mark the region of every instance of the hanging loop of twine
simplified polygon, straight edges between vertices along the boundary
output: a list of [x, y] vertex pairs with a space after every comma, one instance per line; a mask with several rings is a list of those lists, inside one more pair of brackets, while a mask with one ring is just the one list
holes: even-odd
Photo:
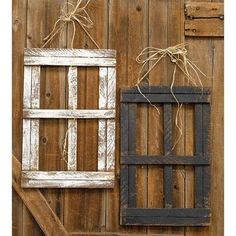
[[[200, 76], [208, 77], [199, 69], [199, 67], [190, 60], [187, 56], [187, 50], [184, 44], [176, 44], [178, 45], [168, 47], [168, 48], [164, 49], [152, 47], [147, 47], [143, 49], [136, 59], [137, 63], [141, 64], [141, 69], [140, 69], [138, 78], [135, 86], [136, 86], [139, 92], [157, 112], [160, 116], [160, 111], [157, 106], [150, 101], [142, 92], [140, 86], [142, 82], [146, 79], [149, 85], [149, 80], [148, 76], [153, 69], [157, 66], [162, 59], [169, 57], [174, 66], [171, 85], [170, 84], [170, 89], [171, 93], [177, 104], [178, 109], [177, 110], [175, 120], [175, 124], [178, 130], [179, 134], [173, 145], [172, 150], [173, 150], [180, 140], [183, 132], [182, 131], [183, 121], [182, 123], [181, 112], [182, 104], [180, 104], [178, 100], [173, 91], [173, 88], [176, 81], [176, 72], [178, 68], [183, 74], [186, 79], [187, 77], [188, 84], [190, 83], [195, 86], [200, 86], [203, 93], [203, 85]], [[148, 67], [148, 71], [144, 72], [146, 67]]]
[[74, 41], [76, 33], [76, 23], [80, 26], [85, 33], [98, 49], [101, 49], [93, 38], [89, 33], [87, 29], [92, 27], [93, 26], [93, 22], [90, 17], [87, 11], [86, 10], [87, 5], [89, 4], [90, 0], [88, 0], [82, 7], [82, 0], [78, 0], [76, 5], [72, 4], [73, 3], [68, 2], [68, 8], [72, 8], [72, 10], [68, 10], [68, 13], [66, 10], [66, 6], [65, 8], [61, 10], [61, 14], [55, 23], [53, 28], [51, 32], [44, 38], [44, 42], [45, 42], [42, 47], [43, 48], [49, 43], [50, 43], [57, 34], [61, 33], [67, 24], [71, 23], [73, 27], [73, 32], [71, 40], [71, 47], [73, 50]]

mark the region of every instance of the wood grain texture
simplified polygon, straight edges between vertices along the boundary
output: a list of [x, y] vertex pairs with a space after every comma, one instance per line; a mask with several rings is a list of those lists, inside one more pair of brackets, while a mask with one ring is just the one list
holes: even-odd
[[[119, 178], [115, 182], [115, 190], [107, 192], [107, 200], [100, 205], [100, 195], [105, 196], [98, 190], [91, 191], [86, 194], [86, 190], [68, 189], [64, 202], [60, 193], [64, 190], [57, 191], [53, 190], [43, 191], [52, 209], [60, 216], [62, 211], [64, 217], [60, 217], [71, 235], [146, 235], [181, 235], [194, 236], [223, 235], [223, 192], [220, 186], [223, 186], [223, 138], [222, 134], [223, 106], [223, 68], [222, 64], [223, 39], [207, 37], [187, 37], [188, 56], [209, 76], [203, 80], [203, 85], [213, 89], [212, 124], [212, 132], [215, 138], [210, 141], [211, 145], [213, 170], [211, 182], [213, 186], [213, 192], [210, 196], [212, 211], [212, 223], [210, 227], [185, 227], [185, 232], [175, 228], [153, 226], [145, 227], [119, 226]], [[140, 1], [136, 0], [132, 2], [124, 0], [111, 0], [103, 5], [100, 0], [95, 3], [91, 2], [88, 7], [92, 19], [96, 21], [95, 28], [90, 29], [101, 47], [117, 49], [117, 90], [128, 85], [134, 85], [139, 68], [135, 61], [136, 56], [144, 47], [149, 45], [164, 48], [180, 42], [179, 35], [184, 36], [184, 27], [178, 26], [180, 15], [184, 16], [184, 4], [178, 5], [178, 1], [166, 1], [158, 0]], [[13, 23], [14, 36], [13, 59], [13, 89], [13, 105], [14, 109], [13, 116], [13, 148], [19, 159], [21, 150], [22, 106], [23, 66], [23, 55], [24, 47], [40, 47], [42, 40], [50, 30], [60, 13], [60, 9], [66, 1], [57, 0], [51, 1], [37, 1], [29, 0], [28, 6], [26, 1], [14, 0]], [[149, 183], [148, 185], [139, 177], [139, 193], [143, 193], [138, 203], [144, 207], [148, 200], [148, 206], [162, 207], [162, 184], [161, 179], [162, 171], [154, 166], [152, 170], [148, 167], [148, 176], [142, 172]], [[144, 103], [140, 112], [141, 124], [140, 150], [142, 155], [153, 155], [160, 154], [162, 150], [158, 153], [156, 147], [156, 138], [159, 134], [156, 125], [150, 125], [146, 120], [162, 122], [151, 110], [147, 115]], [[56, 150], [57, 142], [52, 143], [50, 134], [59, 132], [62, 140], [66, 130], [66, 125], [60, 122], [60, 129], [56, 129], [52, 123], [57, 123], [52, 120], [40, 135], [40, 148], [45, 151], [48, 147], [52, 147], [47, 155], [50, 165], [44, 159], [40, 164], [43, 169], [62, 169], [66, 167], [61, 160], [55, 161], [59, 154], [52, 153], [52, 149]], [[58, 101], [58, 92], [56, 88], [64, 89], [65, 72], [59, 72], [60, 77], [54, 67], [48, 76], [47, 85], [42, 87], [42, 104], [52, 109], [64, 108], [62, 96], [59, 108]], [[156, 67], [150, 76], [151, 85], [168, 84], [172, 76], [172, 67], [168, 67], [165, 59], [160, 67]], [[184, 199], [186, 206], [192, 207], [193, 177], [193, 170], [186, 166], [185, 189], [177, 187], [180, 194], [178, 202]], [[188, 111], [185, 115], [185, 147], [181, 149], [186, 151], [185, 155], [193, 155], [192, 142], [193, 130], [191, 105], [188, 105]], [[43, 235], [30, 213], [24, 213], [18, 225], [23, 227], [24, 235]], [[83, 160], [85, 150], [84, 141], [89, 138], [82, 132], [85, 130], [84, 121], [80, 120], [78, 139], [78, 161], [81, 171], [88, 160]], [[80, 81], [79, 88], [84, 93], [78, 94], [80, 109], [84, 109], [85, 101], [87, 95], [86, 84], [86, 68], [81, 68], [78, 72]], [[67, 32], [61, 34], [61, 40], [57, 36], [51, 47], [66, 47], [66, 37], [70, 43], [72, 31], [69, 27]], [[93, 45], [87, 44], [87, 37], [78, 29], [75, 41], [75, 48], [86, 48]], [[116, 131], [116, 163], [119, 163], [119, 143], [120, 129]], [[24, 30], [27, 16], [28, 28], [28, 34]], [[120, 128], [120, 120], [116, 117], [116, 126]], [[116, 165], [116, 173], [119, 177], [119, 165]], [[117, 106], [117, 117], [119, 117], [120, 108]], [[96, 193], [99, 200], [94, 200]], [[20, 227], [16, 230], [22, 234]], [[65, 89], [64, 97], [68, 96]], [[42, 142], [46, 137], [47, 143]], [[24, 45], [27, 39], [28, 45]], [[132, 28], [133, 33], [129, 35]], [[149, 9], [147, 14], [147, 4]], [[86, 198], [90, 195], [94, 197]]]
[[76, 109], [72, 110], [64, 109], [24, 109], [23, 112], [23, 117], [26, 118], [35, 119], [39, 118], [50, 119], [110, 119], [115, 118], [115, 110], [113, 109], [107, 110], [109, 109], [104, 110], [100, 109], [94, 109], [92, 110], [88, 109], [82, 110]]
[[185, 12], [188, 17], [201, 18], [219, 18], [224, 16], [224, 3], [218, 2], [187, 2], [185, 6]]
[[[56, 235], [60, 235], [64, 236], [68, 235], [68, 234], [64, 227], [57, 216], [56, 215], [50, 207], [48, 203], [42, 194], [39, 190], [26, 190], [22, 189], [20, 185], [21, 179], [21, 165], [14, 155], [12, 156], [13, 160], [13, 186], [15, 190], [19, 195], [24, 203], [28, 208], [43, 231], [47, 236]], [[46, 215], [47, 217], [44, 216]]]
[[[73, 119], [69, 119], [68, 122], [68, 161], [67, 159], [68, 164], [67, 168], [71, 171], [73, 170], [76, 171], [77, 169], [77, 121]], [[77, 107], [77, 68], [75, 67], [69, 67], [68, 76], [68, 98], [69, 96], [68, 103], [68, 108], [71, 109], [75, 110]]]
[[114, 174], [111, 172], [88, 172], [82, 171], [84, 172], [74, 171], [57, 171], [59, 172], [52, 171], [48, 172], [42, 171], [22, 171], [22, 181], [21, 186], [25, 188], [82, 188], [112, 188], [114, 183]]
[[224, 20], [220, 19], [216, 19], [212, 18], [214, 19], [201, 19], [185, 20], [185, 36], [198, 37], [223, 37], [224, 35]]

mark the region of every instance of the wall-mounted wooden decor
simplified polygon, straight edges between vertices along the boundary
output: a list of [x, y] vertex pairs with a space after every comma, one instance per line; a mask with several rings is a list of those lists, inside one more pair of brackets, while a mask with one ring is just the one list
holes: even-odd
[[[24, 88], [23, 121], [23, 145], [22, 168], [22, 187], [29, 188], [112, 188], [114, 184], [115, 152], [115, 105], [116, 83], [116, 51], [112, 50], [88, 50], [54, 49], [25, 49], [24, 66]], [[59, 118], [68, 119], [68, 149], [67, 171], [39, 171], [39, 119], [50, 118], [57, 119]], [[44, 109], [40, 109], [40, 74], [41, 66], [68, 66], [68, 110], [55, 109], [51, 110]], [[97, 171], [77, 171], [77, 123], [75, 119], [99, 119], [98, 124], [98, 158]], [[77, 68], [82, 66], [91, 67], [99, 67], [99, 109], [87, 110], [77, 109]]]
[[[173, 143], [172, 132], [173, 125], [172, 118], [172, 107], [176, 102], [168, 87], [150, 87], [141, 89], [144, 95], [153, 103], [158, 103], [163, 105], [164, 127], [164, 154], [161, 156], [141, 156], [136, 154], [136, 127], [137, 105], [141, 103], [148, 103], [146, 98], [140, 94], [137, 88], [125, 89], [121, 91], [121, 165], [120, 182], [121, 225], [149, 225], [172, 226], [197, 226], [208, 225], [210, 221], [209, 195], [210, 187], [210, 156], [209, 147], [210, 113], [210, 93], [207, 89], [203, 91], [201, 89], [189, 87], [178, 87], [174, 88], [174, 93], [179, 102], [185, 104], [193, 104], [194, 108], [195, 125], [195, 154], [192, 156], [178, 156], [173, 154], [172, 147]], [[137, 203], [136, 169], [138, 165], [159, 165], [163, 166], [163, 175], [164, 208], [137, 208]], [[195, 170], [195, 201], [194, 208], [173, 208], [173, 175], [172, 177], [173, 167], [177, 165], [182, 165], [193, 166]]]

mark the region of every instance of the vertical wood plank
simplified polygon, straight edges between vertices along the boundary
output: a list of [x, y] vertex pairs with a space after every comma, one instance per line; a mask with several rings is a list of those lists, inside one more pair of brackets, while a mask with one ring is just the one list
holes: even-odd
[[[105, 119], [99, 119], [98, 124], [98, 170], [103, 171], [105, 171], [106, 167], [107, 151], [107, 123]], [[99, 70], [99, 109], [106, 109], [107, 107], [107, 97], [108, 77], [108, 71], [106, 67], [100, 67]]]
[[[136, 153], [136, 124], [137, 108], [137, 104], [129, 104], [129, 109], [128, 128], [128, 136], [129, 154], [131, 155], [135, 155]], [[128, 176], [129, 180], [128, 189], [129, 194], [128, 197], [128, 203], [129, 207], [136, 207], [137, 194], [136, 191], [136, 166], [134, 165], [129, 165], [128, 168]]]
[[[31, 133], [30, 138], [31, 142], [30, 153], [31, 151], [30, 164], [30, 170], [38, 170], [39, 168], [39, 119], [35, 119], [30, 121], [31, 123]], [[33, 66], [32, 69], [32, 73], [31, 77], [32, 79], [31, 102], [31, 108], [35, 109], [39, 109], [40, 107], [40, 66]]]
[[[202, 115], [202, 106], [201, 104], [197, 104], [196, 106], [195, 104], [195, 154], [197, 155], [201, 155], [203, 152], [203, 144], [202, 140], [203, 138]], [[202, 207], [203, 201], [203, 188], [202, 190], [203, 184], [203, 171], [202, 167], [195, 167], [195, 207], [200, 208], [198, 207]]]
[[[113, 49], [117, 49], [117, 88], [127, 85], [128, 78], [127, 73], [128, 66], [127, 64], [128, 58], [127, 54], [128, 50], [127, 44], [128, 34], [128, 7], [129, 1], [123, 0], [109, 0], [107, 6], [107, 10], [108, 16], [107, 20], [108, 26], [107, 37], [107, 47]], [[120, 226], [120, 217], [116, 210], [120, 208], [120, 180], [117, 176], [115, 179], [115, 186], [113, 191], [107, 191], [106, 210], [106, 231], [111, 232], [123, 232], [126, 230]], [[119, 163], [120, 154], [121, 150], [120, 145], [120, 129], [116, 129], [116, 146], [115, 153], [116, 163]], [[120, 165], [118, 164], [115, 169], [116, 175], [119, 176], [120, 170]], [[115, 117], [120, 117], [120, 106], [117, 106], [116, 110], [117, 116]], [[116, 127], [120, 127], [120, 119], [116, 119]]]
[[[167, 35], [168, 27], [168, 1], [156, 0], [149, 0], [149, 31], [148, 36], [149, 46], [161, 48], [166, 48], [169, 46], [167, 41], [168, 39]], [[156, 110], [152, 107], [149, 106], [148, 111], [148, 154], [151, 155], [161, 155], [164, 153], [163, 132], [163, 110], [161, 106], [157, 106], [160, 111], [160, 115], [158, 115]], [[153, 208], [164, 208], [164, 168], [156, 166], [148, 166], [148, 207]], [[167, 73], [168, 69], [167, 64], [167, 58], [165, 58], [158, 63], [158, 64], [149, 75], [150, 85], [167, 85], [168, 78]], [[148, 234], [166, 234], [166, 228], [162, 227], [148, 227]]]
[[[76, 171], [77, 169], [77, 120], [73, 119], [68, 119], [68, 170], [72, 170]], [[68, 100], [68, 108], [71, 109], [76, 109], [77, 107], [77, 67], [69, 67], [68, 76], [68, 89], [69, 87], [68, 95], [69, 99]]]
[[[210, 105], [208, 104], [204, 104], [202, 105], [203, 113], [203, 153], [204, 157], [206, 156], [210, 157], [210, 116], [211, 112]], [[208, 166], [203, 168], [203, 207], [208, 208], [210, 207], [209, 196], [210, 198], [210, 190], [211, 172], [211, 168]]]
[[[30, 170], [30, 147], [31, 149], [30, 143], [30, 139], [31, 131], [30, 133], [31, 125], [31, 121], [28, 119], [24, 119], [23, 122], [23, 137], [22, 156], [22, 170]], [[31, 67], [28, 67], [28, 66], [24, 68], [24, 89], [23, 106], [24, 110], [26, 108], [31, 108], [31, 86], [32, 88], [31, 81]]]
[[[165, 155], [169, 155], [171, 154], [172, 144], [172, 108], [171, 104], [164, 104], [164, 153]], [[172, 206], [172, 194], [173, 194], [172, 190], [173, 186], [172, 177], [172, 166], [168, 166], [168, 165], [164, 167], [164, 187], [165, 201], [164, 199], [165, 208], [171, 208]]]
[[[106, 166], [106, 170], [110, 171], [115, 169], [115, 119], [108, 119], [107, 122], [107, 151]], [[115, 109], [116, 105], [115, 106], [116, 100], [116, 68], [114, 68], [110, 67], [109, 69], [108, 67], [108, 80], [107, 97], [108, 101], [107, 108], [110, 109]]]

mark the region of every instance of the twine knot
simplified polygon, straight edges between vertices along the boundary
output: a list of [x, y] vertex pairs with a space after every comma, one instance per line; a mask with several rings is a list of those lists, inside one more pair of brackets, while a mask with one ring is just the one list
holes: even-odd
[[[98, 49], [100, 49], [98, 45], [92, 37], [87, 30], [87, 29], [92, 27], [93, 23], [91, 19], [86, 10], [87, 5], [89, 4], [90, 0], [87, 1], [84, 6], [81, 6], [82, 2], [82, 0], [78, 0], [76, 5], [71, 4], [69, 1], [61, 11], [61, 15], [59, 16], [57, 21], [55, 23], [53, 29], [44, 39], [45, 43], [43, 44], [42, 48], [46, 46], [49, 42], [51, 42], [54, 37], [63, 30], [66, 25], [66, 24], [71, 23], [73, 26], [73, 34], [71, 40], [71, 48], [73, 49], [74, 42], [76, 31], [76, 22], [80, 26], [85, 33], [95, 45]], [[68, 5], [68, 8], [73, 8], [67, 13], [66, 11]]]

